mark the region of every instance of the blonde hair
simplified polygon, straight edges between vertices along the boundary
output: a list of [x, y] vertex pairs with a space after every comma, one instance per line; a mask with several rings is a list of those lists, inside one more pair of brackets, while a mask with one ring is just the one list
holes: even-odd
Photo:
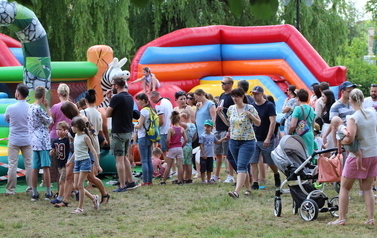
[[351, 100], [357, 105], [360, 107], [360, 110], [366, 119], [367, 119], [366, 115], [362, 108], [362, 104], [364, 101], [364, 96], [361, 90], [356, 88], [351, 91], [349, 96], [350, 100]]
[[59, 95], [63, 96], [64, 97], [68, 97], [70, 93], [70, 90], [67, 84], [63, 83], [62, 83], [60, 84], [59, 85], [57, 91]]

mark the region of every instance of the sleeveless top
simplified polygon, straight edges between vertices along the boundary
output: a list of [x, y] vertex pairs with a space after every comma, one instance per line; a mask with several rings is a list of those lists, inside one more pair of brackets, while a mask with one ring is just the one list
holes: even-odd
[[180, 127], [174, 127], [173, 125], [172, 129], [174, 130], [174, 135], [171, 136], [169, 145], [169, 149], [172, 148], [178, 147], [182, 147], [182, 143], [181, 140], [182, 134], [181, 132], [182, 128]]
[[85, 141], [86, 134], [78, 135], [76, 133], [74, 140], [74, 145], [75, 161], [86, 160], [84, 159], [89, 159], [88, 147]]

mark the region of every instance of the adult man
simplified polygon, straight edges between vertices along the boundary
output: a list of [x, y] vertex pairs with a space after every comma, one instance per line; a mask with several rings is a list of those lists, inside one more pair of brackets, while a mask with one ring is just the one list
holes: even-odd
[[256, 144], [256, 149], [253, 155], [251, 161], [251, 172], [252, 176], [253, 184], [251, 188], [258, 191], [259, 187], [258, 179], [259, 175], [258, 165], [259, 159], [259, 155], [262, 154], [264, 163], [268, 165], [274, 173], [275, 186], [279, 187], [281, 183], [280, 177], [277, 166], [274, 163], [271, 156], [271, 153], [274, 148], [274, 134], [276, 123], [276, 112], [274, 104], [264, 98], [264, 89], [260, 86], [255, 86], [252, 91], [254, 98], [255, 102], [252, 104], [256, 109], [261, 120], [261, 124], [258, 126], [253, 126], [257, 141]]
[[118, 189], [112, 191], [115, 192], [124, 192], [128, 189], [133, 189], [137, 187], [132, 178], [131, 164], [127, 157], [128, 148], [130, 143], [132, 133], [134, 128], [132, 123], [133, 115], [136, 120], [136, 116], [133, 113], [134, 102], [132, 96], [129, 94], [124, 80], [120, 77], [115, 76], [112, 81], [112, 92], [117, 94], [110, 99], [110, 104], [106, 111], [106, 117], [112, 117], [111, 149], [111, 154], [116, 157], [116, 166], [120, 184]]
[[15, 97], [18, 101], [14, 104], [7, 107], [4, 118], [9, 124], [10, 131], [8, 138], [8, 179], [6, 187], [6, 195], [14, 195], [16, 187], [17, 181], [17, 174], [18, 156], [20, 149], [24, 160], [24, 165], [26, 172], [26, 178], [28, 189], [31, 188], [31, 166], [32, 150], [30, 141], [28, 136], [28, 123], [27, 118], [29, 107], [30, 106], [25, 100], [29, 93], [27, 86], [23, 84], [19, 84], [16, 89]]
[[373, 109], [377, 110], [377, 84], [371, 84], [370, 91], [370, 97], [365, 98], [363, 103], [363, 107], [366, 108], [375, 108]]
[[[347, 115], [351, 115], [354, 113], [354, 109], [350, 103], [349, 102], [349, 97], [350, 93], [357, 85], [353, 84], [349, 81], [345, 81], [339, 86], [339, 90], [341, 94], [341, 96], [332, 106], [331, 105], [329, 118], [331, 122], [331, 119], [335, 116], [339, 116], [342, 120], [345, 124], [346, 122], [346, 117]], [[335, 131], [330, 130], [333, 127], [329, 127], [322, 137], [325, 145], [327, 142], [327, 136], [331, 133], [333, 141], [334, 143], [336, 140]]]
[[[220, 95], [219, 100], [219, 105], [216, 110], [216, 120], [215, 124], [216, 128], [215, 136], [217, 140], [219, 140], [224, 137], [225, 137], [229, 127], [225, 124], [218, 114], [221, 113], [226, 116], [227, 115], [227, 111], [230, 106], [235, 104], [230, 95], [231, 90], [232, 92], [233, 82], [234, 84], [233, 78], [229, 76], [225, 76], [221, 81], [221, 87], [224, 92]], [[228, 154], [228, 139], [219, 144], [215, 144], [214, 148], [214, 152], [216, 157], [216, 169], [214, 174], [211, 179], [212, 181], [217, 182], [221, 181], [219, 177], [222, 164], [223, 156]], [[230, 182], [234, 181], [233, 176], [229, 174], [227, 178], [224, 182]]]
[[167, 146], [167, 135], [171, 122], [170, 118], [172, 113], [173, 109], [172, 103], [166, 98], [161, 97], [160, 93], [156, 91], [152, 91], [150, 94], [150, 99], [154, 104], [155, 102], [155, 108], [157, 113], [159, 117], [160, 129], [160, 142], [161, 148], [164, 153], [164, 157], [168, 149]]

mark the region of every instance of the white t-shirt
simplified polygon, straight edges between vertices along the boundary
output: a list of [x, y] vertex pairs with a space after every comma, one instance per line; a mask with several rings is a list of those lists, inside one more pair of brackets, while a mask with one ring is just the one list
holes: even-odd
[[[360, 151], [361, 149], [364, 158], [372, 157], [377, 156], [377, 132], [376, 134], [377, 126], [377, 115], [375, 110], [369, 108], [367, 109], [363, 109], [363, 111], [366, 115], [366, 119], [363, 114], [360, 110], [359, 110], [349, 117], [354, 119], [356, 124], [357, 128], [355, 139], [359, 141]], [[349, 153], [354, 157], [357, 157], [353, 153]]]
[[165, 135], [163, 134], [167, 134], [170, 127], [171, 122], [170, 118], [173, 110], [173, 107], [171, 103], [168, 99], [164, 98], [163, 98], [156, 104], [155, 108], [158, 116], [159, 115], [164, 115], [164, 123], [160, 128], [160, 134]]
[[364, 99], [363, 106], [365, 108], [373, 108], [377, 110], [377, 101], [373, 101], [371, 97], [368, 97]]
[[[144, 125], [139, 129], [137, 129], [137, 132], [138, 138], [142, 138], [146, 136], [146, 130], [144, 129], [150, 127], [149, 126], [149, 119], [150, 115], [149, 110], [148, 110], [144, 108], [142, 109], [141, 109], [140, 113], [144, 118]], [[145, 128], [144, 127], [145, 125]]]

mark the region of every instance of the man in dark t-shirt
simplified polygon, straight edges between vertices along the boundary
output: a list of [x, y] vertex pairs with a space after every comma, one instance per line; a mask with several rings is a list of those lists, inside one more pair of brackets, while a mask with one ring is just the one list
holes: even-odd
[[138, 188], [132, 178], [132, 173], [130, 161], [128, 160], [127, 153], [131, 138], [134, 127], [132, 123], [133, 109], [134, 102], [125, 85], [125, 82], [122, 78], [114, 77], [112, 83], [112, 91], [117, 94], [110, 99], [110, 104], [106, 111], [106, 116], [112, 118], [112, 123], [111, 142], [110, 146], [112, 155], [116, 156], [116, 166], [119, 179], [119, 188], [112, 192], [125, 192], [126, 190]]
[[[230, 106], [234, 104], [234, 102], [230, 94], [232, 90], [233, 84], [234, 83], [233, 78], [229, 76], [225, 76], [221, 81], [221, 86], [224, 92], [220, 95], [219, 99], [219, 103], [216, 112], [217, 112], [216, 117], [216, 124], [215, 122], [216, 129], [215, 136], [217, 140], [219, 140], [224, 137], [225, 137], [228, 130], [228, 126], [226, 125], [218, 114], [219, 113], [223, 113], [224, 117], [227, 117], [227, 111]], [[219, 177], [222, 164], [223, 156], [226, 156], [228, 153], [228, 139], [219, 144], [215, 144], [214, 149], [215, 154], [216, 158], [216, 169], [214, 174], [211, 179], [214, 182], [221, 182]], [[230, 173], [227, 179], [223, 182], [230, 183], [235, 182], [233, 177]]]
[[260, 126], [253, 126], [257, 141], [256, 145], [256, 149], [253, 156], [251, 160], [251, 170], [253, 182], [252, 189], [257, 191], [259, 188], [258, 178], [259, 172], [258, 164], [260, 153], [263, 157], [263, 162], [268, 164], [272, 171], [274, 172], [275, 186], [279, 187], [281, 182], [277, 167], [272, 160], [271, 153], [274, 148], [274, 133], [276, 122], [276, 110], [274, 104], [264, 98], [264, 89], [260, 86], [255, 86], [252, 91], [254, 98], [255, 102], [252, 104], [258, 112], [261, 122]]

